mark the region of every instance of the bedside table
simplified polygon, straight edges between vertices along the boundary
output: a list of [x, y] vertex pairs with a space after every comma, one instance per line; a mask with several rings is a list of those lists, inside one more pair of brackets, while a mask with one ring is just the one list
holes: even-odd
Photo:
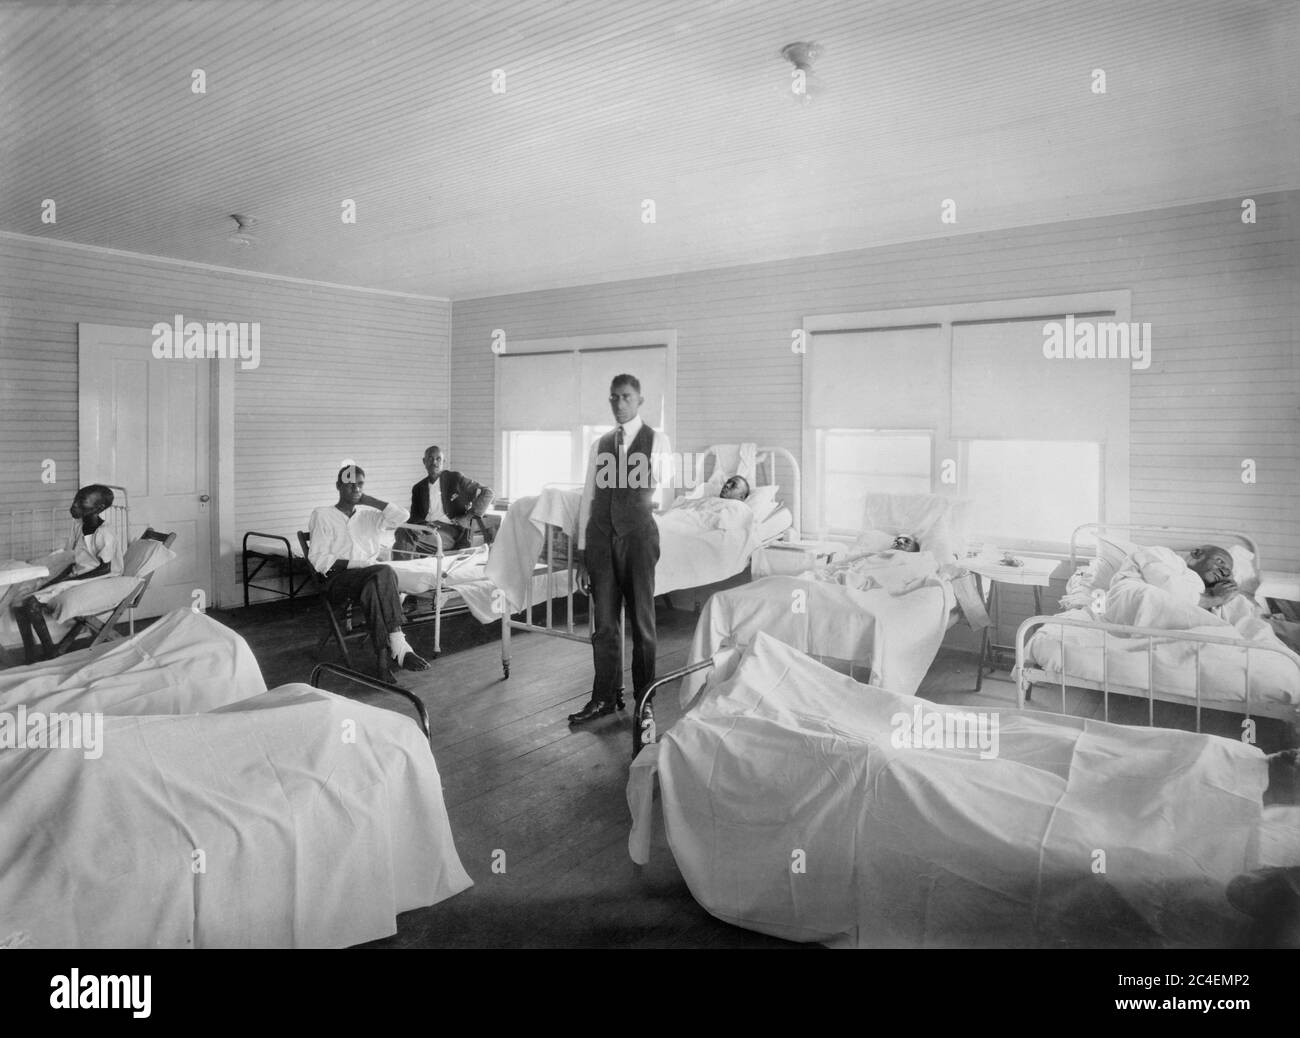
[[[1030, 586], [1033, 592], [1035, 615], [1042, 613], [1041, 589], [1050, 585], [1052, 575], [1061, 564], [1055, 559], [1022, 558], [1023, 566], [1004, 566], [998, 558], [981, 556], [960, 560], [959, 564], [975, 575], [979, 596], [987, 599], [991, 623], [983, 631], [977, 668], [976, 693], [981, 690], [985, 667], [991, 672], [999, 667], [998, 654], [1014, 652], [1014, 647], [997, 643], [1000, 616], [999, 589], [1001, 585]], [[986, 596], [983, 585], [986, 580], [990, 586]]]

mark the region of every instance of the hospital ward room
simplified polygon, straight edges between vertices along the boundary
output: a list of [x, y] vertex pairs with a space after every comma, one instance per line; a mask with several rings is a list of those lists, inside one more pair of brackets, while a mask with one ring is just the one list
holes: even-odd
[[148, 4], [0, 3], [0, 461], [0, 949], [936, 949], [1279, 950], [1300, 948], [1300, 89], [1300, 7], [1277, 0], [786, 2], [167, 2]]

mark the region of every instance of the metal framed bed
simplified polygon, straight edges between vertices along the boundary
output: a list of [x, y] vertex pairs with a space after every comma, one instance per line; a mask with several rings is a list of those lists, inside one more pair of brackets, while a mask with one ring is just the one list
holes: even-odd
[[[503, 608], [501, 636], [503, 679], [510, 677], [512, 630], [527, 631], [577, 642], [590, 643], [589, 620], [585, 630], [574, 624], [574, 597], [583, 593], [576, 590], [569, 562], [572, 547], [567, 531], [548, 522], [544, 532], [544, 558], [535, 565], [524, 604], [519, 610], [507, 613]], [[784, 462], [789, 471], [791, 496], [784, 506], [790, 510], [795, 538], [801, 530], [801, 472], [797, 459], [785, 448], [759, 446], [756, 451], [756, 486], [781, 485], [777, 475], [777, 461]], [[533, 622], [533, 608], [544, 603], [534, 601], [532, 590], [539, 578], [544, 578], [543, 588], [551, 588], [556, 575], [563, 575], [564, 595], [546, 597], [544, 623]], [[715, 445], [704, 451], [701, 479], [707, 480], [719, 463], [719, 447]], [[556, 599], [561, 597], [565, 603], [563, 625], [557, 628], [554, 607]], [[621, 672], [626, 672], [625, 617], [620, 617], [620, 642], [624, 656]], [[784, 534], [784, 530], [761, 540], [757, 547], [764, 547], [776, 542]], [[624, 690], [619, 688], [620, 702]], [[557, 543], [563, 550], [556, 553]]]
[[[1065, 616], [1035, 615], [1022, 622], [1016, 633], [1013, 678], [1017, 682], [1018, 708], [1023, 709], [1035, 685], [1059, 685], [1064, 712], [1066, 687], [1103, 692], [1103, 718], [1108, 721], [1111, 693], [1148, 699], [1148, 726], [1154, 727], [1154, 701], [1195, 707], [1196, 731], [1200, 732], [1202, 709], [1276, 718], [1300, 726], [1300, 702], [1279, 703], [1251, 698], [1251, 664], [1253, 652], [1279, 655], [1295, 669], [1298, 689], [1300, 685], [1300, 663], [1278, 646], [1254, 643], [1243, 638], [1189, 631], [1132, 626]], [[1175, 535], [1185, 546], [1231, 538], [1253, 553], [1257, 573], [1263, 574], [1262, 560], [1255, 539], [1238, 531], [1130, 524], [1089, 524], [1076, 528], [1071, 538], [1071, 573], [1079, 567], [1079, 543], [1080, 535], [1124, 531], [1146, 537]], [[1201, 651], [1207, 645], [1236, 647], [1246, 654], [1242, 699], [1226, 699], [1202, 688]], [[1194, 694], [1157, 689], [1155, 676], [1157, 648], [1174, 643], [1193, 644]], [[1066, 627], [1100, 632], [1100, 680], [1067, 673], [1065, 662]], [[1145, 688], [1112, 682], [1108, 651], [1113, 637], [1144, 646], [1147, 678]], [[1029, 642], [1034, 633], [1051, 626], [1058, 628], [1062, 660], [1059, 671], [1049, 670], [1030, 661]], [[1077, 645], [1072, 648], [1076, 654], [1089, 650]]]

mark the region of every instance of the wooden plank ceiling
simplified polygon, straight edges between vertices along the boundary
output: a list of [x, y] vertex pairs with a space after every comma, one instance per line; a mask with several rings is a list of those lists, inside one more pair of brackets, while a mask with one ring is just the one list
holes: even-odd
[[[1294, 77], [1300, 7], [1291, 3], [1195, 0], [997, 2], [800, 0], [587, 0], [291, 2], [8, 5], [0, 9], [0, 230], [331, 282], [459, 299], [824, 253], [899, 241], [1115, 213], [1300, 186], [1300, 96]], [[812, 104], [796, 103], [780, 47], [797, 39], [820, 42]], [[255, 218], [251, 248], [230, 243], [232, 212]], [[940, 223], [942, 200], [956, 201], [957, 224]], [[1092, 69], [1105, 69], [1106, 94], [1092, 93]], [[341, 221], [343, 199], [356, 201], [356, 225]], [[206, 95], [191, 92], [192, 70], [205, 71]], [[55, 199], [57, 223], [40, 220], [45, 198]], [[505, 93], [492, 92], [494, 69], [505, 70]], [[655, 201], [655, 223], [642, 222], [643, 200]]]

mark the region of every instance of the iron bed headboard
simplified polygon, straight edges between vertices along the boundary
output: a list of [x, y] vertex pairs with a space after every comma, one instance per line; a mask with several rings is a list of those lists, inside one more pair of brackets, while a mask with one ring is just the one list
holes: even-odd
[[[785, 461], [792, 475], [791, 497], [783, 504], [790, 509], [793, 517], [793, 528], [796, 538], [801, 535], [802, 527], [801, 516], [802, 498], [800, 465], [792, 453], [783, 447], [767, 447], [761, 446], [756, 448], [755, 457], [756, 474], [766, 472], [768, 482], [760, 485], [781, 485], [777, 475], [777, 458]], [[702, 479], [707, 479], [710, 474], [708, 460], [712, 457], [714, 469], [718, 464], [718, 451], [722, 445], [714, 444], [705, 450], [702, 457], [703, 470], [699, 474]]]

